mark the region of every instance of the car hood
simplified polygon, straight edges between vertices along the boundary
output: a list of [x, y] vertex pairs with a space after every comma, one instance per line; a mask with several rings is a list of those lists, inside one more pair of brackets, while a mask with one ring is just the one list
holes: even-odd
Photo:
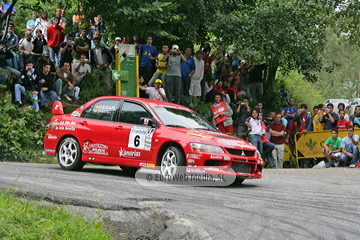
[[223, 133], [204, 130], [200, 130], [180, 128], [174, 128], [173, 130], [178, 132], [182, 134], [184, 134], [184, 138], [188, 139], [189, 142], [197, 142], [207, 144], [220, 146], [226, 148], [231, 148], [245, 150], [251, 150], [255, 151], [257, 148], [253, 145], [246, 141], [230, 135], [223, 134]]

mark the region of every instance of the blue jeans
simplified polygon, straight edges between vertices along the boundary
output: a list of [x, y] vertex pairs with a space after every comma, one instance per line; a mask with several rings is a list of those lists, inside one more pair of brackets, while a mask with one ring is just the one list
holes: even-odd
[[275, 144], [270, 142], [263, 142], [263, 158], [267, 158], [269, 163], [272, 168], [275, 168], [276, 166], [274, 162], [273, 155], [272, 157], [272, 152], [275, 147]]
[[[170, 76], [166, 75], [166, 85], [165, 89], [167, 101], [169, 102], [173, 102], [177, 104], [181, 103], [180, 102], [180, 97], [181, 81], [181, 77], [175, 76]], [[174, 97], [174, 102], [173, 100]]]
[[62, 79], [58, 78], [53, 85], [53, 88], [56, 93], [58, 96], [65, 95], [70, 96], [74, 96], [74, 88], [72, 89], [68, 89], [69, 85], [67, 83], [63, 85], [63, 83]]
[[12, 55], [13, 53], [13, 58], [9, 59], [6, 60], [7, 64], [10, 68], [17, 69], [19, 69], [17, 57], [16, 53], [13, 50]]
[[181, 93], [181, 95], [186, 96], [190, 96], [189, 92], [191, 81], [191, 77], [187, 76], [182, 76], [181, 79], [182, 77]]
[[[26, 60], [30, 58], [30, 55], [26, 55], [25, 53], [21, 52], [19, 54], [19, 66], [20, 68], [24, 68], [25, 64], [24, 66], [25, 59]], [[34, 66], [36, 63], [37, 62], [33, 62]]]
[[45, 95], [45, 93], [48, 93], [50, 96], [52, 102], [54, 103], [54, 101], [58, 101], [59, 100], [57, 95], [55, 91], [49, 90], [51, 91], [46, 90], [48, 91], [40, 91], [39, 94], [41, 102], [41, 106], [50, 105]]
[[53, 62], [55, 64], [59, 64], [61, 57], [60, 48], [58, 47], [48, 47], [50, 58], [51, 62]]
[[35, 110], [37, 113], [39, 110], [38, 95], [26, 90], [25, 87], [19, 84], [15, 84], [14, 88], [15, 94], [15, 101], [21, 103], [21, 93], [25, 94], [28, 93], [32, 101], [32, 106]]
[[249, 139], [250, 143], [257, 147], [257, 148], [260, 153], [262, 157], [263, 155], [263, 145], [261, 140], [261, 136], [259, 135], [249, 134]]
[[358, 163], [359, 151], [358, 147], [355, 145], [354, 144], [351, 148], [346, 147], [347, 152], [354, 154], [352, 158], [347, 155], [348, 154], [342, 153], [341, 152], [340, 161], [344, 161], [345, 165], [349, 165], [354, 164], [356, 165]]

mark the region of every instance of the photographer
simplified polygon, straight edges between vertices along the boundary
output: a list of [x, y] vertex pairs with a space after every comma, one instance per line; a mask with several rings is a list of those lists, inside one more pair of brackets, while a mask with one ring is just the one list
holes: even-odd
[[48, 45], [47, 44], [47, 42], [43, 34], [41, 29], [36, 29], [34, 38], [32, 42], [32, 44], [33, 44], [31, 53], [30, 58], [33, 62], [35, 65], [37, 61], [41, 56], [43, 52], [44, 46]]
[[75, 53], [75, 49], [74, 44], [73, 37], [71, 34], [67, 34], [66, 37], [66, 42], [62, 42], [60, 45], [60, 49], [61, 57], [59, 68], [63, 67], [64, 63], [64, 62], [68, 62], [72, 63]]
[[238, 106], [236, 110], [237, 116], [235, 123], [236, 131], [236, 132], [241, 139], [246, 139], [247, 136], [246, 136], [248, 128], [245, 124], [246, 119], [249, 117], [250, 117], [250, 113], [249, 100], [247, 97], [244, 97], [241, 102], [238, 102]]
[[171, 50], [163, 56], [163, 58], [159, 61], [164, 62], [168, 62], [166, 78], [165, 90], [168, 102], [172, 102], [174, 96], [174, 103], [175, 103], [179, 104], [180, 100], [181, 80], [182, 82], [181, 75], [181, 61], [186, 63], [186, 58], [181, 54], [178, 45], [173, 45]]

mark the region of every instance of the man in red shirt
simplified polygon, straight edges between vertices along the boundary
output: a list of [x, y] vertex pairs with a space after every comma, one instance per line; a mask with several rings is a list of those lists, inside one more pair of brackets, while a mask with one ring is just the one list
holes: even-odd
[[283, 168], [284, 147], [284, 135], [286, 128], [284, 124], [282, 124], [282, 117], [280, 113], [277, 113], [275, 117], [275, 122], [270, 124], [269, 131], [271, 135], [270, 142], [275, 144], [275, 147], [273, 151], [272, 150], [272, 154], [276, 167], [277, 168]]
[[347, 129], [348, 126], [350, 126], [350, 122], [349, 121], [345, 119], [345, 112], [344, 110], [340, 110], [339, 113], [340, 118], [339, 119], [337, 123], [337, 127], [338, 131], [340, 129]]
[[47, 45], [49, 50], [50, 60], [55, 64], [59, 64], [61, 56], [60, 49], [60, 43], [64, 41], [64, 35], [63, 30], [64, 28], [59, 25], [60, 19], [61, 18], [56, 16], [54, 19], [54, 25], [50, 25], [47, 29], [47, 31], [48, 45]]

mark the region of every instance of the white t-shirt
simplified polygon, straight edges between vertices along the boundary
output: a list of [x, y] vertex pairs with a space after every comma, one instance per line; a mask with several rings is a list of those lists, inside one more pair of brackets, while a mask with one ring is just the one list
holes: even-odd
[[[164, 101], [160, 94], [155, 88], [156, 87], [147, 87], [146, 93], [149, 94], [149, 99]], [[165, 95], [165, 90], [162, 88], [160, 88], [160, 92]]]
[[74, 72], [72, 72], [74, 76], [78, 82], [82, 80], [87, 72], [91, 73], [91, 68], [89, 64], [85, 64], [84, 66], [80, 66], [80, 67], [79, 71], [75, 72], [75, 70], [78, 66], [81, 63], [79, 62], [77, 63], [75, 63], [72, 70]]
[[100, 48], [95, 48], [95, 53], [97, 57], [98, 61], [98, 65], [103, 65], [104, 63], [102, 55], [102, 49]]
[[24, 50], [30, 52], [31, 54], [32, 48], [32, 41], [27, 41], [26, 38], [24, 38], [20, 40], [20, 42], [19, 46], [22, 47], [23, 47]]

